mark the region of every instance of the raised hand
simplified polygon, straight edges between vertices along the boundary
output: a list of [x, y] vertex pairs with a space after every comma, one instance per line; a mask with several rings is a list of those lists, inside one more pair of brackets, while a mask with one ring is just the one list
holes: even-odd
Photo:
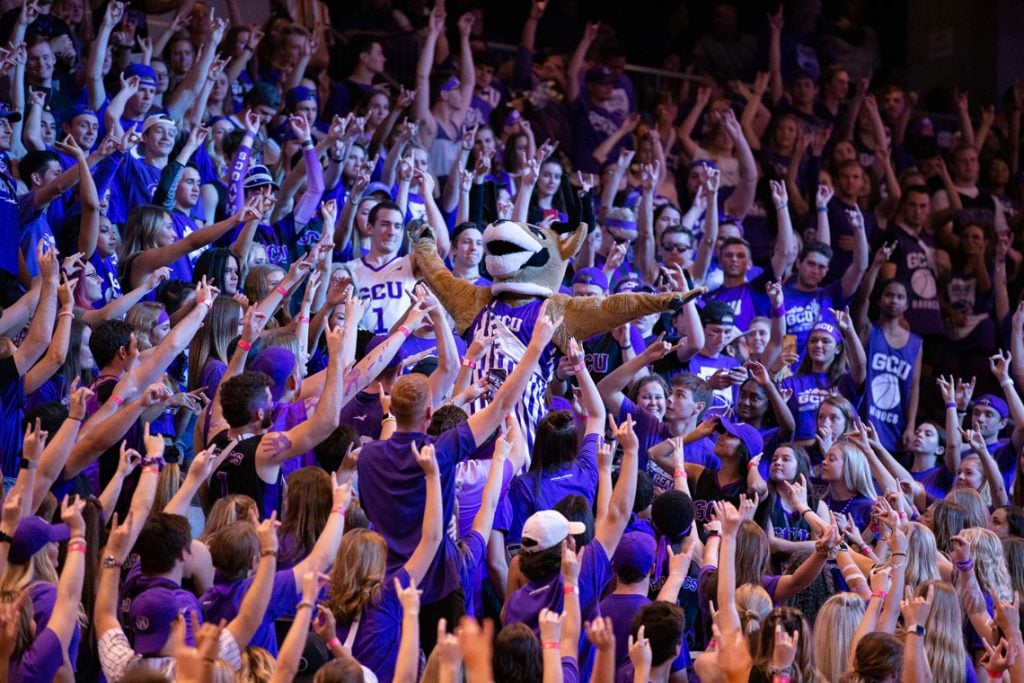
[[86, 500], [81, 496], [75, 495], [73, 496], [69, 495], [62, 501], [61, 510], [61, 519], [69, 528], [72, 538], [79, 537], [84, 537], [86, 527], [82, 513], [85, 507]]
[[563, 319], [562, 315], [555, 319], [551, 318], [547, 313], [550, 300], [545, 300], [540, 306], [531, 339], [530, 344], [544, 348], [551, 340], [556, 330], [562, 325]]
[[439, 476], [439, 469], [433, 444], [424, 444], [420, 449], [413, 441], [410, 445], [416, 460], [426, 476]]
[[1007, 351], [1000, 349], [996, 354], [989, 357], [989, 363], [990, 369], [997, 380], [1002, 385], [1008, 382], [1012, 383], [1009, 374], [1010, 363], [1012, 359], [1011, 354]]
[[778, 210], [784, 209], [788, 204], [788, 194], [784, 182], [772, 180], [770, 184], [771, 195], [774, 207]]
[[393, 578], [396, 594], [403, 609], [403, 613], [407, 615], [418, 615], [420, 610], [420, 600], [423, 591], [417, 589], [415, 579], [411, 579], [408, 587], [403, 588], [397, 576]]
[[775, 628], [775, 634], [773, 651], [772, 656], [772, 669], [787, 669], [791, 667], [797, 652], [800, 632], [797, 629], [790, 633], [783, 629], [781, 623], [776, 623]]
[[41, 422], [40, 418], [36, 418], [34, 425], [31, 422], [26, 428], [23, 443], [23, 459], [29, 463], [38, 464], [44, 451], [49, 433], [41, 428]]
[[608, 417], [613, 437], [622, 447], [625, 450], [635, 450], [639, 448], [639, 441], [635, 431], [633, 419], [631, 414], [627, 414], [626, 419], [621, 424], [617, 424], [613, 415], [609, 414]]
[[834, 194], [834, 190], [829, 184], [823, 183], [819, 183], [815, 197], [816, 209], [826, 209]]

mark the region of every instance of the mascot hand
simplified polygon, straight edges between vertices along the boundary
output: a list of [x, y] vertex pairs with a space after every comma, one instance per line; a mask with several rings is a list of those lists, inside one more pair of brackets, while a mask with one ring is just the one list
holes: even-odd
[[678, 313], [687, 303], [704, 294], [709, 290], [705, 287], [696, 287], [685, 292], [675, 293], [670, 303], [670, 309], [672, 313]]
[[406, 229], [412, 242], [416, 244], [422, 241], [435, 241], [434, 232], [427, 222], [421, 219], [414, 219], [408, 223]]

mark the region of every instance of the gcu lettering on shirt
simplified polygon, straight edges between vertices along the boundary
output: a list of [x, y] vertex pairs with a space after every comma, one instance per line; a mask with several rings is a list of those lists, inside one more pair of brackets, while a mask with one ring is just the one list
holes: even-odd
[[867, 344], [868, 364], [865, 399], [861, 414], [875, 425], [881, 443], [888, 449], [894, 451], [899, 445], [900, 437], [906, 426], [906, 406], [912, 390], [914, 365], [921, 348], [921, 337], [911, 333], [906, 344], [900, 348], [891, 347], [882, 329], [875, 325], [870, 330]]
[[348, 263], [357, 283], [360, 283], [359, 294], [361, 298], [368, 298], [371, 302], [364, 315], [360, 326], [377, 334], [385, 334], [399, 320], [411, 303], [409, 292], [416, 286], [409, 257], [396, 257], [378, 268], [371, 266], [362, 258]]

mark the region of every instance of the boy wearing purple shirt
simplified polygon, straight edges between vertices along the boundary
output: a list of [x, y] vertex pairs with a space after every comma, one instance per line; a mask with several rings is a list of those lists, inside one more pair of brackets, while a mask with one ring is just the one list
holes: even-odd
[[154, 194], [160, 182], [162, 170], [166, 167], [175, 143], [177, 128], [175, 121], [164, 114], [155, 114], [147, 118], [142, 128], [143, 159], [138, 159], [128, 152], [118, 151], [98, 163], [94, 170], [94, 178], [98, 188], [106, 186], [112, 178], [108, 215], [113, 223], [124, 224], [132, 208], [152, 203]]
[[833, 257], [833, 251], [829, 245], [822, 242], [808, 242], [798, 256], [795, 275], [783, 287], [787, 333], [795, 335], [797, 352], [802, 354], [812, 327], [821, 320], [834, 324], [834, 319], [828, 309], [841, 310], [851, 301], [867, 268], [868, 250], [867, 242], [862, 228], [854, 239], [854, 260], [846, 269], [841, 278], [825, 286], [821, 286]]
[[[395, 383], [392, 393], [392, 411], [396, 420], [396, 432], [389, 440], [372, 442], [363, 446], [358, 462], [359, 492], [362, 506], [373, 526], [388, 542], [387, 571], [395, 572], [407, 561], [418, 544], [422, 531], [420, 524], [426, 493], [426, 485], [411, 446], [433, 442], [440, 472], [443, 507], [443, 528], [449, 528], [454, 510], [454, 476], [456, 463], [469, 457], [486, 441], [519, 400], [555, 330], [554, 323], [546, 316], [544, 304], [534, 326], [532, 337], [520, 361], [489, 405], [475, 413], [465, 422], [433, 439], [425, 434], [432, 412], [430, 383], [421, 375], [405, 375]], [[438, 618], [443, 617], [453, 624], [464, 611], [464, 600], [459, 580], [458, 554], [453, 541], [446, 536], [419, 586], [423, 591], [421, 617], [423, 635], [435, 632]]]

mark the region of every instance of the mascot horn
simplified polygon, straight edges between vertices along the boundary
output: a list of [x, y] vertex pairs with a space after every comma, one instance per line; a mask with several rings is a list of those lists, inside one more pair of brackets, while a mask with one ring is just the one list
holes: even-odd
[[[500, 219], [488, 226], [483, 234], [486, 267], [493, 280], [492, 286], [483, 287], [455, 277], [444, 264], [437, 251], [432, 229], [421, 221], [412, 221], [409, 226], [417, 266], [440, 302], [453, 318], [459, 334], [481, 330], [496, 338], [474, 371], [474, 381], [494, 368], [511, 373], [528, 345], [541, 303], [548, 299], [548, 314], [554, 318], [562, 316], [564, 320], [553, 336], [553, 345], [564, 351], [570, 338], [582, 341], [648, 314], [679, 310], [689, 301], [707, 291], [703, 288], [657, 294], [623, 293], [606, 296], [573, 297], [558, 293], [569, 262], [587, 238], [588, 226], [582, 219], [587, 206], [592, 206], [589, 196], [579, 198], [563, 177], [561, 194], [569, 215], [568, 222], [555, 222], [549, 228]], [[515, 411], [532, 448], [536, 424], [545, 413], [545, 393], [554, 369], [554, 348], [548, 348]]]

